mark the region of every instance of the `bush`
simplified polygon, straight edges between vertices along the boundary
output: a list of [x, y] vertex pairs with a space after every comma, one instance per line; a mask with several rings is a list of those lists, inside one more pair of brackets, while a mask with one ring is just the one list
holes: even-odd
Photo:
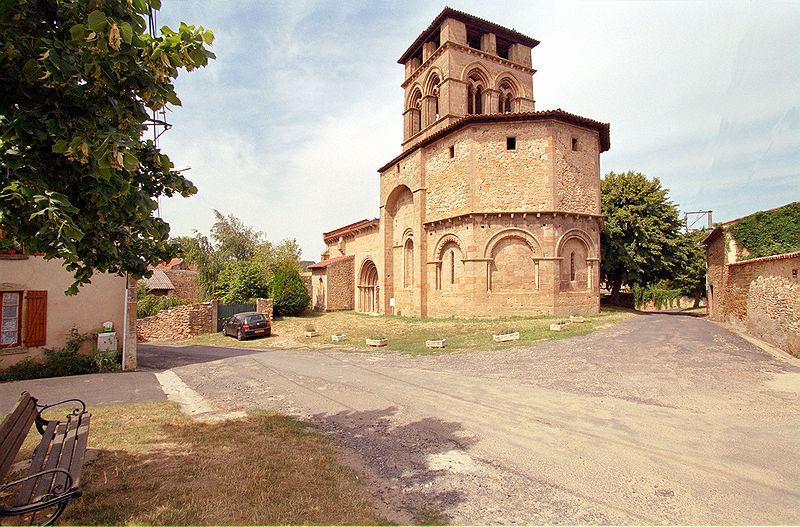
[[274, 275], [272, 285], [272, 294], [274, 311], [277, 316], [285, 316], [298, 315], [304, 311], [310, 299], [308, 292], [297, 268], [292, 265], [284, 264], [279, 266]]
[[182, 302], [180, 298], [173, 294], [169, 294], [165, 296], [159, 296], [153, 295], [148, 292], [144, 295], [138, 297], [137, 304], [137, 318], [143, 318], [157, 314], [162, 310], [182, 304]]
[[227, 264], [219, 275], [216, 287], [216, 295], [222, 303], [246, 303], [258, 298], [268, 298], [270, 290], [266, 271], [253, 261], [235, 261]]
[[92, 338], [92, 334], [82, 334], [74, 327], [70, 332], [63, 348], [45, 349], [45, 363], [39, 363], [28, 358], [0, 372], [0, 382], [75, 375], [94, 373], [101, 371], [115, 371], [121, 365], [121, 352], [102, 352], [95, 355], [82, 355], [78, 353], [81, 344]]

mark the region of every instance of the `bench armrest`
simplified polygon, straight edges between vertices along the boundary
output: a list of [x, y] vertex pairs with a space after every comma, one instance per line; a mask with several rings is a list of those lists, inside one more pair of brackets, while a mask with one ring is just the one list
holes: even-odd
[[66, 416], [77, 416], [86, 413], [86, 405], [81, 399], [68, 399], [56, 403], [45, 405], [37, 404], [38, 412], [35, 420], [37, 429], [41, 436], [44, 432], [44, 430], [49, 422], [49, 420], [43, 418], [42, 413], [48, 409], [69, 403], [77, 403], [70, 413]]
[[81, 496], [81, 490], [73, 487], [73, 478], [67, 470], [60, 468], [53, 468], [36, 473], [0, 486], [0, 493], [10, 488], [24, 483], [32, 479], [49, 475], [63, 475], [66, 479], [63, 483], [59, 483], [52, 487], [49, 493], [42, 496], [37, 500], [25, 505], [9, 507], [0, 507], [0, 516], [15, 516], [29, 514], [50, 508], [56, 508], [41, 525], [52, 525], [61, 514], [69, 500]]

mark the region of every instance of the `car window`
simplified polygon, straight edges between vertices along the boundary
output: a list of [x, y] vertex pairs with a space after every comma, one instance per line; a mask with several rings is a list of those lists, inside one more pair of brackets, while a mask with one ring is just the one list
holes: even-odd
[[250, 315], [246, 317], [246, 321], [244, 321], [248, 324], [255, 324], [260, 323], [265, 321], [265, 319], [264, 315], [258, 314], [256, 315]]

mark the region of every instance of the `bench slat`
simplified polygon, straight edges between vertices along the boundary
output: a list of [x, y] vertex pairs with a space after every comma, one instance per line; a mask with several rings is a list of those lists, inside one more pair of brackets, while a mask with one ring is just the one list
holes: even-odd
[[[35, 450], [31, 463], [29, 474], [33, 474], [42, 471], [50, 445], [56, 432], [57, 421], [50, 421], [45, 430], [41, 441]], [[22, 485], [18, 494], [14, 506], [20, 506], [29, 503], [33, 492], [36, 481], [35, 478], [27, 481]]]
[[[67, 419], [64, 444], [59, 457], [57, 467], [69, 471], [72, 459], [74, 455], [77, 438], [77, 434], [80, 428], [81, 416], [75, 416], [69, 415]], [[63, 491], [67, 483], [67, 476], [62, 474], [57, 474], [55, 478], [54, 486], [62, 486]]]
[[[56, 468], [59, 460], [65, 439], [66, 423], [59, 422], [45, 463], [42, 470], [47, 470]], [[37, 482], [33, 493], [31, 499], [35, 500], [41, 496], [49, 493], [51, 487], [53, 482], [53, 475], [47, 475], [36, 478]]]
[[79, 416], [79, 425], [76, 434], [76, 443], [75, 450], [73, 454], [69, 469], [68, 469], [73, 479], [73, 484], [76, 488], [79, 484], [85, 455], [88, 445], [88, 438], [91, 414], [86, 413]]
[[36, 415], [36, 399], [30, 396], [27, 392], [23, 392], [14, 410], [5, 418], [0, 426], [0, 480], [5, 479], [21, 446], [30, 430]]

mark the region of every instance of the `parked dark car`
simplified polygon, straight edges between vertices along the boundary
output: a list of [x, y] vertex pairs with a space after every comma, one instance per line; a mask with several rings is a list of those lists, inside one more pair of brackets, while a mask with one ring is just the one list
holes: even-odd
[[258, 336], [267, 337], [271, 336], [271, 324], [263, 314], [255, 312], [247, 312], [234, 315], [223, 324], [222, 333], [226, 336], [234, 336], [239, 340], [243, 340], [246, 338]]

